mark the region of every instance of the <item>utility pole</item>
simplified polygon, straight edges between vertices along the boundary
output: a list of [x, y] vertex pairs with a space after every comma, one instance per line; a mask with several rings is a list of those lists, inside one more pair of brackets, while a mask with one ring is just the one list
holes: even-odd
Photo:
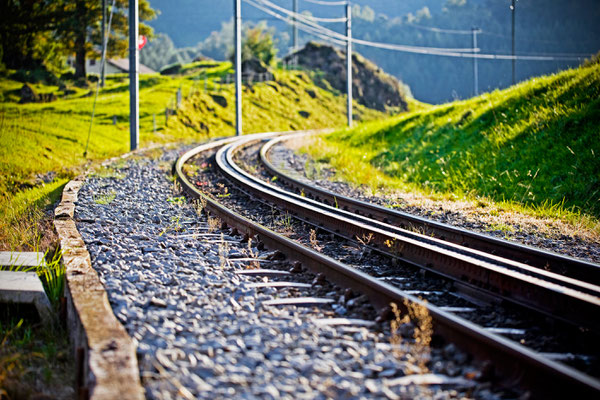
[[241, 0], [234, 0], [234, 12], [235, 16], [234, 20], [235, 54], [235, 83], [236, 105], [236, 135], [238, 136], [242, 135], [242, 65], [241, 58], [242, 60], [241, 47]]
[[293, 47], [294, 55], [293, 59], [294, 61], [294, 65], [297, 65], [297, 56], [294, 54], [297, 52], [298, 48], [298, 32], [296, 15], [298, 14], [298, 0], [293, 0], [293, 12], [294, 12], [292, 20], [293, 20]]
[[351, 22], [351, 6], [348, 2], [346, 5], [346, 26], [347, 46], [346, 52], [347, 64], [347, 123], [350, 128], [352, 125], [352, 60]]
[[[474, 90], [474, 95], [476, 96], [479, 94], [478, 89], [478, 61], [477, 57], [473, 57], [473, 68]], [[474, 27], [472, 29], [472, 40], [473, 54], [475, 54], [477, 47], [477, 34], [481, 32], [480, 28]]]
[[511, 8], [512, 20], [512, 32], [511, 37], [512, 35], [512, 84], [514, 85], [516, 82], [516, 78], [515, 65], [516, 61], [515, 56], [515, 16], [516, 4], [516, 0], [512, 0]]
[[[106, 0], [102, 0], [102, 38], [103, 54], [106, 54], [106, 48], [105, 48], [107, 44], [106, 39]], [[101, 78], [101, 87], [104, 88], [105, 84], [105, 68], [104, 63], [101, 63], [101, 72], [100, 70]]]
[[138, 0], [129, 0], [129, 76], [130, 82], [129, 86], [130, 92], [130, 151], [137, 149], [139, 142], [139, 98], [138, 94], [139, 84], [138, 40], [139, 33], [138, 6]]

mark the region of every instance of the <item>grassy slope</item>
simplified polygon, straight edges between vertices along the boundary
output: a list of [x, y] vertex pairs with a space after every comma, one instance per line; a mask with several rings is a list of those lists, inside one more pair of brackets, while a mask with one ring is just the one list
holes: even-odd
[[531, 211], [544, 213], [569, 209], [596, 217], [600, 217], [600, 65], [591, 66], [533, 79], [505, 90], [497, 91], [467, 100], [434, 107], [375, 122], [362, 124], [354, 129], [340, 131], [330, 135], [310, 150], [316, 157], [332, 163], [346, 179], [358, 184], [370, 184], [376, 188], [389, 187], [470, 198], [481, 196], [526, 207]]
[[[129, 147], [129, 113], [128, 80], [125, 75], [108, 76], [106, 87], [100, 92], [96, 108], [96, 115], [90, 140], [87, 159], [83, 157], [90, 121], [95, 87], [88, 89], [75, 89], [76, 93], [51, 103], [17, 105], [19, 89], [23, 84], [7, 79], [0, 80], [0, 247], [15, 248], [34, 245], [38, 233], [35, 227], [40, 207], [55, 200], [60, 193], [61, 186], [80, 168], [90, 161], [101, 160], [127, 152]], [[185, 66], [181, 75], [172, 77], [156, 75], [140, 76], [140, 136], [141, 148], [158, 143], [202, 140], [209, 136], [230, 135], [234, 133], [234, 85], [220, 85], [214, 80], [231, 71], [230, 63], [199, 62]], [[316, 87], [305, 73], [276, 71], [276, 82], [256, 84], [244, 91], [244, 133], [268, 130], [285, 130], [339, 126], [344, 123], [344, 98]], [[175, 108], [175, 95], [178, 88], [182, 89], [184, 99], [176, 117], [171, 117], [165, 127], [165, 107]], [[379, 118], [382, 114], [357, 105], [354, 110], [363, 119]], [[55, 179], [44, 185], [38, 177], [50, 171], [57, 172]], [[57, 92], [59, 88], [36, 85], [37, 92]], [[215, 102], [213, 95], [225, 97], [228, 107], [222, 107]], [[153, 134], [153, 118], [156, 114], [157, 134]], [[311, 114], [306, 118], [298, 114], [301, 109]], [[204, 77], [207, 78], [207, 93], [204, 92]], [[116, 114], [117, 124], [112, 124]]]

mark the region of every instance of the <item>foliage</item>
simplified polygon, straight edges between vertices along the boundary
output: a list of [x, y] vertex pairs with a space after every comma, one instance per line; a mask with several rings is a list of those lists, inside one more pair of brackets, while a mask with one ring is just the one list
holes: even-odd
[[497, 201], [506, 201], [538, 209], [568, 210], [596, 217], [600, 217], [600, 132], [598, 127], [600, 104], [600, 65], [595, 65], [534, 79], [502, 91], [496, 91], [465, 101], [450, 103], [372, 123], [363, 124], [352, 130], [340, 131], [324, 138], [324, 145], [315, 147], [311, 150], [316, 157], [330, 162], [347, 178], [359, 184], [368, 183], [376, 188], [391, 187], [420, 190], [426, 192], [448, 193], [460, 197], [486, 196]]
[[5, 0], [0, 3], [0, 48], [2, 48], [2, 60], [9, 69], [40, 67], [48, 57], [47, 68], [52, 69], [57, 66], [54, 59], [55, 53], [62, 53], [63, 45], [53, 40], [53, 32], [69, 15], [66, 9], [66, 1], [62, 0], [51, 1], [47, 0], [27, 1]]
[[49, 328], [40, 324], [35, 324], [25, 319], [14, 319], [3, 315], [0, 319], [0, 399], [38, 398], [42, 392], [45, 397], [60, 398], [73, 398], [74, 394], [71, 385], [74, 381], [73, 359], [70, 355], [68, 336], [62, 328], [56, 326]]
[[[87, 57], [99, 58], [99, 49], [102, 45], [101, 40], [102, 11], [101, 2], [94, 0], [43, 0], [27, 1], [5, 0], [0, 5], [0, 45], [3, 49], [3, 61], [10, 68], [25, 68], [29, 69], [43, 66], [52, 73], [57, 74], [63, 71], [65, 56], [76, 53], [76, 77], [85, 77], [85, 61]], [[108, 56], [124, 56], [128, 47], [128, 0], [116, 0], [112, 20], [108, 51]], [[139, 0], [139, 14], [141, 22], [151, 19], [156, 15], [147, 0]], [[139, 29], [141, 35], [152, 36], [152, 28], [140, 22]]]
[[[101, 30], [102, 22], [102, 11], [101, 2], [94, 0], [78, 0], [74, 2], [67, 2], [65, 6], [69, 17], [64, 20], [57, 31], [58, 35], [58, 40], [66, 46], [67, 50], [76, 54], [75, 65], [75, 77], [86, 77], [85, 62], [87, 57], [99, 58], [99, 52], [93, 47], [101, 48], [102, 44]], [[129, 30], [128, 21], [128, 0], [116, 0], [112, 16], [111, 29], [109, 36], [107, 52], [108, 57], [125, 56], [129, 47], [128, 34]], [[155, 12], [150, 6], [148, 0], [139, 0], [139, 21], [146, 21], [155, 17]], [[147, 24], [139, 23], [139, 34], [151, 37], [153, 31]]]
[[270, 65], [274, 62], [277, 51], [274, 41], [272, 32], [265, 29], [265, 25], [258, 25], [258, 26], [245, 30], [244, 38], [242, 44], [242, 62], [252, 59], [257, 59], [261, 61], [266, 65]]

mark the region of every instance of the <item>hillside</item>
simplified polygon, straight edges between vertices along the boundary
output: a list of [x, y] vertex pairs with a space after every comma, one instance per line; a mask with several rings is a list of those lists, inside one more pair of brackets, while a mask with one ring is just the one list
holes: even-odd
[[[394, 77], [387, 74], [372, 62], [353, 52], [352, 57], [352, 86], [353, 98], [359, 103], [370, 108], [382, 111], [394, 108], [405, 112], [408, 108], [408, 101], [411, 96], [409, 88]], [[295, 59], [300, 67], [313, 71], [322, 71], [324, 74], [323, 78], [335, 89], [341, 92], [346, 92], [346, 54], [334, 47], [313, 42], [309, 42], [300, 50], [284, 58], [288, 61]]]
[[[25, 244], [34, 245], [35, 231], [19, 236], [27, 228], [17, 229], [15, 225], [22, 222], [26, 227], [32, 204], [43, 205], [50, 194], [57, 195], [67, 180], [89, 163], [119, 155], [129, 151], [129, 116], [128, 80], [125, 74], [108, 76], [106, 87], [100, 91], [93, 128], [91, 132], [87, 159], [83, 156], [90, 124], [95, 84], [87, 88], [30, 85], [39, 93], [53, 93], [59, 98], [54, 102], [19, 104], [21, 90], [23, 83], [4, 78], [0, 79], [0, 219], [0, 244], [4, 247], [19, 247]], [[174, 76], [146, 75], [140, 77], [140, 148], [164, 143], [201, 141], [214, 136], [234, 135], [234, 87], [223, 78], [232, 72], [230, 63], [198, 62], [183, 66], [179, 74]], [[244, 132], [249, 133], [268, 130], [290, 130], [342, 126], [345, 122], [345, 99], [314, 84], [307, 72], [275, 70], [274, 81], [245, 85], [243, 102]], [[355, 103], [355, 115], [360, 120], [380, 118], [383, 114]], [[183, 100], [178, 110], [175, 99], [178, 88], [182, 90]], [[165, 108], [171, 109], [173, 115], [166, 121]], [[153, 119], [157, 128], [154, 134]]]
[[335, 166], [343, 178], [357, 184], [367, 184], [374, 188], [397, 188], [457, 198], [487, 198], [549, 212], [565, 210], [600, 218], [600, 64], [533, 79], [510, 88], [482, 95], [466, 101], [455, 102], [405, 114], [382, 121], [363, 124], [351, 130], [343, 130], [327, 136], [310, 150], [314, 157]]

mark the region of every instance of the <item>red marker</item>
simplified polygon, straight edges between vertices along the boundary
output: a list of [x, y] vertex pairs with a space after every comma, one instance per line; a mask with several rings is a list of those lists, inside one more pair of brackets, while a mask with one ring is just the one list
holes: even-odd
[[147, 42], [147, 38], [143, 35], [139, 35], [138, 40], [138, 50], [140, 50], [144, 47]]

